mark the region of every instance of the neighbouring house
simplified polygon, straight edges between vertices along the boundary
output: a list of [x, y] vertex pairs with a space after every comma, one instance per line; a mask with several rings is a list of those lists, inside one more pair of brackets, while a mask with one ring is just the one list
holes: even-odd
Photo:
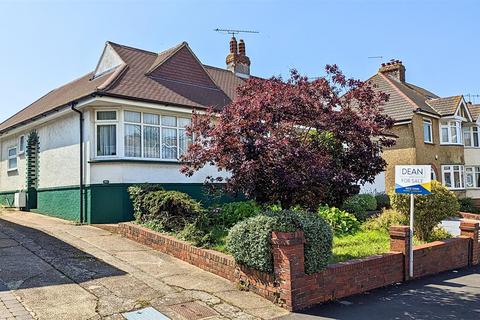
[[206, 177], [217, 172], [216, 168], [208, 167], [189, 178], [179, 172], [179, 156], [186, 151], [189, 141], [184, 128], [190, 123], [192, 110], [203, 110], [210, 106], [221, 108], [230, 103], [236, 94], [236, 88], [250, 76], [250, 60], [246, 55], [244, 42], [233, 37], [230, 41], [230, 52], [226, 59], [227, 65], [226, 69], [203, 65], [186, 42], [159, 53], [155, 53], [110, 42], [106, 43], [95, 70], [48, 93], [0, 124], [1, 161], [0, 166], [0, 201], [3, 205], [12, 206], [15, 192], [26, 191], [26, 209], [71, 220], [89, 223], [107, 223], [132, 220], [132, 208], [127, 192], [128, 186], [137, 183], [160, 183], [167, 189], [173, 189], [185, 192], [198, 199], [204, 199], [203, 183]]
[[390, 95], [389, 100], [384, 107], [385, 113], [391, 116], [395, 122], [392, 133], [396, 135], [396, 145], [383, 151], [383, 156], [388, 164], [386, 171], [377, 177], [376, 183], [364, 186], [362, 191], [389, 192], [394, 188], [394, 166], [404, 164], [432, 165], [432, 178], [437, 180], [456, 193], [460, 197], [473, 197], [480, 205], [480, 166], [479, 123], [480, 106], [467, 103], [462, 95], [447, 97], [440, 97], [429, 91], [406, 81], [405, 67], [401, 61], [393, 60], [387, 63], [382, 64], [377, 73], [369, 79], [382, 91]]

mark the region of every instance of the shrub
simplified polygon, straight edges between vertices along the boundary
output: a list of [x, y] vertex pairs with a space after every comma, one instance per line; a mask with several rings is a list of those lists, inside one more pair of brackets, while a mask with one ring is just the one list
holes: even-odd
[[147, 193], [143, 200], [144, 209], [146, 213], [142, 220], [153, 220], [158, 223], [158, 227], [168, 232], [173, 231], [180, 231], [189, 223], [193, 222], [196, 217], [204, 211], [204, 210], [199, 202], [193, 199], [188, 195], [184, 193], [176, 191], [166, 191], [162, 190]]
[[144, 217], [147, 213], [144, 202], [145, 196], [150, 192], [163, 190], [162, 186], [155, 184], [151, 184], [145, 183], [147, 184], [143, 184], [133, 185], [128, 187], [128, 191], [130, 198], [132, 201], [135, 220], [139, 222], [144, 222]]
[[360, 223], [358, 221], [355, 216], [343, 210], [333, 207], [324, 206], [319, 208], [318, 214], [324, 218], [331, 227], [335, 235], [341, 235], [350, 234], [356, 232], [359, 228]]
[[346, 199], [342, 206], [342, 209], [354, 215], [360, 221], [364, 221], [367, 217], [367, 211], [371, 211], [376, 210], [377, 204], [376, 200], [374, 196], [369, 194], [357, 194], [359, 195], [352, 196]]
[[462, 198], [458, 199], [459, 205], [460, 205], [460, 209], [459, 210], [463, 212], [476, 213], [478, 212], [478, 209], [475, 208], [472, 198], [466, 197], [467, 198]]
[[383, 230], [387, 231], [391, 225], [405, 225], [409, 223], [407, 216], [395, 210], [391, 209], [383, 209], [382, 213], [367, 220], [363, 225], [363, 229], [368, 230]]
[[219, 208], [216, 219], [218, 222], [220, 224], [226, 228], [230, 228], [237, 223], [241, 221], [251, 217], [259, 214], [262, 208], [254, 201], [242, 201], [240, 202], [234, 202], [225, 204]]
[[374, 196], [377, 202], [377, 210], [388, 209], [390, 208], [390, 199], [388, 195], [386, 194], [378, 194]]
[[434, 228], [428, 240], [429, 242], [445, 240], [453, 237], [447, 230], [442, 227], [439, 226]]
[[[460, 206], [454, 193], [436, 181], [432, 181], [432, 194], [428, 195], [415, 195], [414, 223], [415, 233], [418, 238], [425, 241], [429, 239], [434, 229], [443, 219], [457, 215]], [[390, 197], [392, 203], [392, 207], [407, 216], [409, 215], [410, 199], [410, 195], [406, 194], [400, 194], [392, 193]]]
[[256, 216], [243, 221], [237, 224], [231, 229], [227, 238], [227, 246], [228, 250], [234, 257], [237, 262], [261, 271], [269, 272], [273, 272], [273, 262], [272, 249], [270, 241], [272, 231], [293, 232], [298, 229], [303, 230], [306, 242], [304, 247], [305, 261], [305, 269], [306, 273], [312, 273], [320, 271], [327, 265], [331, 255], [332, 245], [332, 233], [331, 229], [325, 220], [316, 214], [307, 212], [283, 210], [281, 211], [268, 211]]

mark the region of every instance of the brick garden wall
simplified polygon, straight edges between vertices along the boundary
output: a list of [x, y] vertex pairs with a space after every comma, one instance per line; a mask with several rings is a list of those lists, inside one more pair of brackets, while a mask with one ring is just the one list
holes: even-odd
[[[274, 261], [274, 274], [269, 274], [253, 270], [236, 264], [233, 257], [216, 251], [198, 248], [176, 238], [156, 232], [132, 223], [120, 223], [118, 231], [121, 235], [171, 255], [205, 270], [221, 276], [290, 310], [300, 310], [318, 303], [337, 299], [408, 280], [408, 273], [409, 228], [405, 226], [395, 226], [390, 228], [391, 252], [385, 254], [329, 265], [323, 272], [307, 275], [304, 269], [304, 247], [305, 239], [302, 231], [291, 233], [273, 232], [271, 238]], [[431, 243], [414, 248], [414, 278], [480, 263], [480, 248], [478, 240], [479, 221], [463, 220], [460, 225], [461, 237]]]

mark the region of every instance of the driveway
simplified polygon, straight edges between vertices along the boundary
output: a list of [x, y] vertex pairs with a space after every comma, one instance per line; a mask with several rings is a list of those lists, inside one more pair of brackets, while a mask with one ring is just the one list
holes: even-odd
[[208, 316], [212, 319], [272, 319], [289, 313], [253, 293], [240, 291], [229, 281], [107, 231], [90, 226], [78, 226], [65, 221], [36, 214], [2, 210], [0, 214], [0, 319], [31, 319], [30, 315], [37, 319], [124, 319], [122, 313], [147, 307], [152, 307], [172, 319], [201, 319]]
[[346, 298], [339, 301], [317, 306], [304, 312], [291, 314], [282, 318], [284, 320], [296, 319], [301, 320], [339, 319], [346, 320], [364, 320], [413, 319], [437, 320], [453, 319], [457, 320], [480, 319], [480, 266], [473, 268], [446, 272], [438, 275], [417, 280], [403, 284], [375, 290], [369, 293]]

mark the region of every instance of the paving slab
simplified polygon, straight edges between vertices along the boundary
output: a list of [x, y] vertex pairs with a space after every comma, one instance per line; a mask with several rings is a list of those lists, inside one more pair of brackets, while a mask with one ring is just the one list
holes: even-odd
[[170, 306], [183, 303], [196, 303], [216, 311], [210, 319], [273, 319], [289, 313], [264, 299], [251, 293], [238, 291], [231, 282], [167, 255], [105, 230], [89, 226], [81, 226], [58, 219], [30, 213], [7, 211], [0, 211], [0, 281], [5, 281], [8, 291], [14, 293], [23, 307], [33, 313], [37, 319], [84, 319], [93, 320], [100, 319], [115, 320], [124, 319], [122, 313], [148, 307], [152, 307], [166, 315], [173, 320], [186, 320]]

